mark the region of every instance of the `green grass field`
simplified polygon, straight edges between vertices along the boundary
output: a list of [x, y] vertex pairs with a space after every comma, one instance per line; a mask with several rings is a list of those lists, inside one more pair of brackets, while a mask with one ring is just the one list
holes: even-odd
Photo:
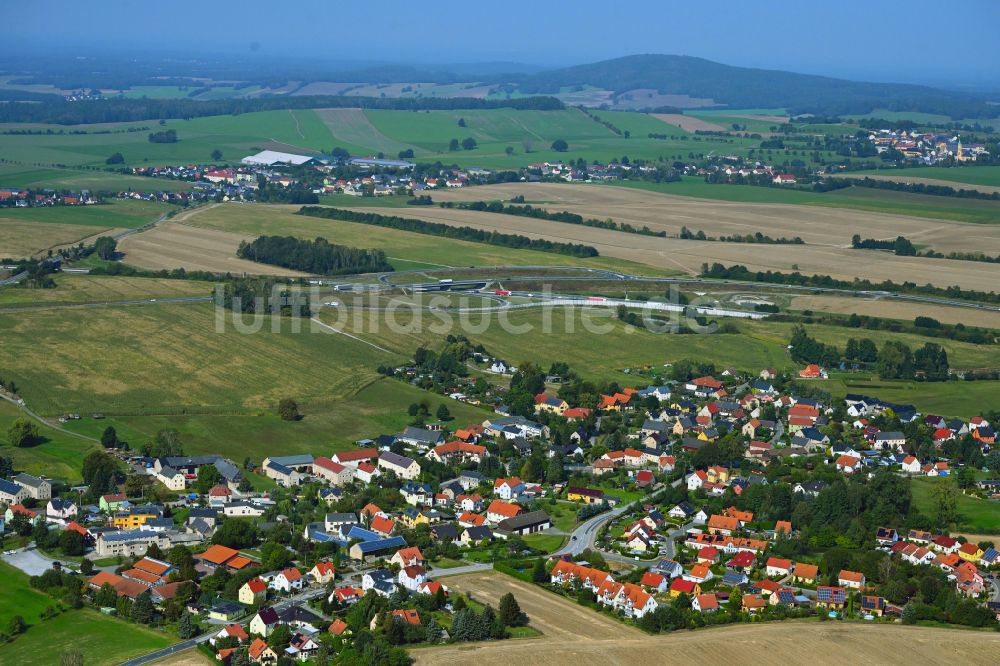
[[[303, 401], [344, 398], [376, 378], [376, 367], [393, 357], [349, 338], [325, 332], [310, 332], [308, 320], [300, 333], [291, 333], [289, 320], [263, 319], [260, 332], [240, 334], [229, 319], [223, 333], [217, 332], [214, 307], [207, 304], [140, 306], [22, 312], [0, 315], [0, 335], [4, 339], [5, 379], [16, 381], [26, 402], [41, 414], [56, 415], [70, 410], [83, 413], [98, 411], [117, 414], [242, 413], [250, 409], [269, 409], [285, 396]], [[272, 323], [285, 326], [280, 332], [271, 332]]]
[[110, 276], [95, 276], [79, 274], [60, 273], [53, 276], [57, 287], [48, 289], [31, 289], [19, 286], [0, 287], [0, 308], [7, 306], [23, 306], [31, 304], [43, 304], [48, 305], [78, 303], [100, 303], [138, 299], [212, 295], [213, 285], [206, 282], [183, 280]]
[[929, 178], [955, 182], [959, 188], [961, 184], [979, 185], [1000, 187], [1000, 166], [965, 166], [963, 167], [917, 167], [902, 169], [885, 169], [874, 171], [862, 171], [858, 174], [874, 174], [889, 177], [897, 177]]
[[398, 432], [411, 421], [406, 411], [409, 404], [427, 402], [433, 415], [439, 404], [447, 404], [456, 427], [483, 422], [492, 412], [419, 390], [397, 380], [381, 379], [368, 384], [355, 395], [339, 400], [314, 401], [299, 403], [303, 418], [296, 422], [283, 422], [271, 410], [244, 414], [226, 415], [201, 414], [160, 416], [112, 416], [100, 421], [86, 418], [66, 426], [74, 431], [98, 437], [105, 427], [113, 424], [120, 437], [134, 445], [150, 441], [157, 431], [166, 428], [178, 429], [187, 453], [219, 453], [241, 463], [246, 456], [254, 457], [257, 462], [270, 452], [329, 454], [335, 451], [349, 449], [357, 439]]
[[[422, 160], [492, 168], [517, 167], [548, 160], [598, 160], [605, 162], [628, 155], [632, 159], [683, 159], [690, 153], [704, 155], [714, 151], [744, 155], [759, 146], [759, 140], [739, 137], [695, 136], [644, 114], [620, 111], [599, 111], [597, 116], [622, 130], [620, 135], [574, 108], [557, 111], [521, 111], [502, 109], [416, 112], [381, 110], [287, 110], [165, 121], [162, 127], [155, 121], [79, 127], [103, 133], [69, 134], [60, 126], [40, 126], [54, 131], [51, 135], [0, 135], [0, 154], [15, 163], [39, 168], [54, 165], [103, 167], [105, 158], [120, 151], [128, 164], [172, 164], [209, 161], [212, 150], [221, 149], [225, 160], [234, 161], [263, 148], [303, 152], [327, 151], [337, 145], [355, 154], [370, 155], [382, 152], [390, 156], [409, 148]], [[179, 140], [172, 144], [152, 144], [146, 135], [160, 129], [176, 129]], [[450, 139], [475, 138], [480, 146], [471, 151], [448, 151]], [[569, 151], [560, 154], [550, 148], [555, 139], [563, 139], [569, 143]], [[740, 124], [769, 126], [768, 122], [739, 119]], [[674, 136], [665, 140], [648, 138], [650, 133]], [[228, 96], [229, 92], [219, 89], [206, 94]], [[509, 146], [515, 150], [509, 157], [504, 150]], [[162, 90], [166, 97], [174, 91]], [[465, 127], [457, 125], [464, 118]]]
[[531, 548], [549, 553], [558, 550], [566, 540], [565, 536], [539, 533], [525, 535], [523, 538], [526, 544]]
[[7, 220], [25, 222], [34, 222], [42, 224], [69, 224], [98, 227], [127, 228], [131, 229], [141, 227], [153, 221], [163, 214], [176, 209], [173, 205], [141, 201], [124, 200], [88, 206], [60, 206], [4, 209], [0, 214], [0, 220]]
[[[169, 120], [160, 125], [155, 120], [102, 126], [82, 126], [73, 129], [112, 129], [113, 133], [22, 135], [0, 135], [0, 153], [8, 160], [28, 165], [104, 166], [106, 158], [117, 152], [122, 153], [128, 165], [210, 163], [213, 150], [222, 150], [224, 160], [236, 162], [246, 155], [265, 148], [312, 153], [331, 149], [335, 143], [334, 137], [313, 110], [282, 110], [227, 116], [204, 117], [187, 120]], [[173, 128], [179, 136], [176, 143], [152, 143], [148, 141], [148, 133]], [[53, 126], [55, 133], [66, 128]]]
[[170, 636], [110, 617], [89, 609], [67, 611], [47, 620], [41, 620], [39, 616], [49, 606], [58, 606], [56, 600], [29, 587], [27, 575], [4, 563], [0, 563], [0, 574], [4, 581], [4, 592], [0, 597], [0, 626], [5, 627], [12, 616], [21, 615], [29, 626], [26, 632], [7, 644], [0, 646], [0, 662], [8, 664], [48, 666], [59, 662], [63, 650], [76, 650], [82, 652], [86, 666], [110, 666], [142, 654], [165, 647], [177, 641]]
[[80, 479], [82, 460], [88, 453], [99, 448], [99, 444], [49, 427], [39, 425], [40, 434], [43, 438], [41, 442], [31, 447], [21, 448], [10, 446], [7, 440], [7, 434], [12, 424], [19, 418], [25, 417], [18, 408], [6, 401], [0, 401], [0, 455], [12, 458], [15, 468], [33, 474], [64, 480], [70, 483], [77, 483]]
[[883, 380], [867, 373], [833, 374], [830, 379], [821, 383], [820, 387], [835, 397], [841, 397], [848, 393], [864, 394], [892, 402], [915, 405], [922, 413], [930, 413], [967, 418], [981, 414], [987, 411], [1000, 409], [1000, 381], [978, 381], [972, 382], [954, 381], [934, 383], [926, 382]]
[[158, 191], [162, 190], [179, 191], [191, 190], [192, 184], [188, 182], [126, 175], [96, 169], [37, 167], [8, 164], [0, 164], [0, 187], [21, 187], [31, 189], [65, 189], [74, 191], [87, 190], [100, 192], [129, 190], [138, 191]]
[[[1000, 502], [978, 498], [960, 493], [958, 496], [957, 511], [959, 518], [956, 524], [957, 530], [979, 534], [1000, 534]], [[911, 486], [914, 504], [926, 515], [933, 516], [935, 512], [933, 493], [934, 487], [939, 484], [954, 483], [954, 479], [947, 477], [933, 478], [929, 477], [913, 478]]]

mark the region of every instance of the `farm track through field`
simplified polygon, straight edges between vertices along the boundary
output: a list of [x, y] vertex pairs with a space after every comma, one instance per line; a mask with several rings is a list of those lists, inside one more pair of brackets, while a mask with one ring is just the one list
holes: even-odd
[[502, 593], [512, 592], [529, 618], [530, 625], [544, 632], [539, 638], [470, 644], [460, 644], [411, 651], [417, 664], [489, 666], [514, 663], [544, 664], [550, 666], [665, 664], [682, 666], [703, 661], [707, 652], [719, 663], [809, 664], [838, 666], [862, 661], [875, 664], [919, 663], [945, 666], [956, 663], [993, 664], [1000, 646], [1000, 635], [995, 633], [894, 625], [832, 622], [784, 622], [744, 624], [658, 635], [647, 635], [630, 626], [527, 583], [494, 573], [460, 576], [447, 581], [450, 587], [496, 606]]

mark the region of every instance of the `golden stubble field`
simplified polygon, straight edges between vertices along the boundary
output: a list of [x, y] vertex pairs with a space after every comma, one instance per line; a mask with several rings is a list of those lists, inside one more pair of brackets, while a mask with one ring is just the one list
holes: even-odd
[[245, 273], [255, 275], [300, 276], [307, 275], [301, 272], [241, 259], [236, 256], [236, 251], [241, 241], [252, 240], [256, 236], [201, 228], [170, 220], [151, 230], [125, 237], [119, 244], [119, 249], [124, 255], [124, 261], [135, 266], [153, 270], [183, 268], [189, 271], [201, 270], [215, 272], [230, 272], [237, 275]]
[[865, 315], [891, 319], [912, 320], [918, 316], [928, 316], [944, 323], [1000, 329], [1000, 312], [942, 305], [894, 300], [855, 298], [848, 296], [834, 296], [808, 294], [792, 296], [790, 308], [796, 310], [811, 310], [815, 312], [823, 312]]
[[[368, 208], [364, 210], [387, 215], [402, 215], [455, 226], [468, 226], [560, 242], [581, 243], [595, 247], [603, 255], [697, 275], [704, 263], [743, 264], [753, 270], [791, 271], [832, 276], [839, 279], [867, 278], [877, 281], [911, 281], [918, 284], [930, 283], [939, 286], [959, 285], [964, 288], [991, 291], [1000, 286], [1000, 264], [906, 257], [829, 245], [770, 245], [687, 240], [653, 237], [585, 226], [499, 214], [424, 206], [402, 212], [398, 209]], [[731, 215], [741, 215], [739, 209], [753, 205], [700, 202], [701, 208], [687, 216], [684, 223], [693, 229], [703, 229], [712, 235], [721, 232], [709, 222], [717, 219], [712, 211], [713, 205]], [[664, 228], [664, 223], [641, 222], [608, 202], [602, 210], [597, 202], [577, 207], [557, 203], [547, 207], [557, 210], [570, 210], [595, 217], [644, 223], [653, 228]], [[508, 197], [521, 192], [530, 199], [551, 200], [546, 191], [537, 191], [516, 185], [505, 190]], [[500, 198], [481, 187], [464, 192], [464, 198], [491, 199]], [[761, 223], [753, 226], [771, 235], [797, 235], [789, 229], [781, 230]], [[617, 188], [601, 188], [562, 186], [594, 196]], [[1000, 253], [1000, 228], [978, 226], [995, 235]], [[647, 203], [644, 215], [654, 216], [653, 208]], [[669, 229], [675, 234], [679, 225]]]
[[0, 258], [24, 258], [42, 254], [47, 250], [76, 244], [82, 242], [86, 244], [94, 241], [98, 236], [114, 234], [122, 230], [109, 227], [98, 227], [82, 225], [30, 221], [0, 216]]
[[[915, 243], [928, 245], [941, 252], [972, 251], [1000, 255], [1000, 225], [987, 225], [838, 208], [787, 204], [765, 204], [709, 200], [615, 186], [548, 183], [511, 183], [440, 191], [432, 194], [435, 201], [463, 201], [508, 199], [519, 194], [531, 201], [546, 202], [536, 205], [552, 210], [566, 210], [588, 217], [602, 219], [608, 218], [675, 234], [685, 225], [693, 231], [702, 230], [713, 236], [754, 233], [758, 231], [774, 237], [800, 237], [808, 244], [840, 248], [849, 246], [855, 232], [867, 238], [893, 238], [904, 235]], [[763, 246], [773, 253], [794, 249], [787, 246]]]
[[461, 644], [411, 651], [418, 664], [488, 666], [515, 663], [543, 664], [550, 666], [665, 664], [687, 665], [704, 661], [707, 655], [715, 663], [742, 663], [843, 665], [853, 663], [888, 664], [994, 664], [1000, 647], [1000, 634], [882, 624], [795, 622], [733, 625], [695, 631], [652, 636], [531, 585], [498, 573], [467, 575], [443, 579], [450, 587], [496, 606], [502, 593], [512, 592], [529, 617], [531, 625], [544, 633], [538, 638], [489, 643]]

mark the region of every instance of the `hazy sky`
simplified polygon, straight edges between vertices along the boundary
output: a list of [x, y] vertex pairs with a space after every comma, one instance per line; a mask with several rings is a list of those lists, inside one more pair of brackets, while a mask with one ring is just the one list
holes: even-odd
[[94, 53], [100, 51], [166, 50], [199, 53], [250, 53], [250, 43], [258, 43], [260, 55], [424, 63], [506, 61], [555, 66], [582, 63], [636, 53], [663, 53], [700, 56], [729, 64], [832, 75], [856, 79], [997, 86], [1000, 82], [999, 0], [842, 0], [823, 2], [738, 0], [685, 1], [507, 0], [486, 3], [464, 0], [353, 2], [341, 0], [239, 0], [235, 2], [120, 0], [0, 0], [5, 29], [0, 51]]

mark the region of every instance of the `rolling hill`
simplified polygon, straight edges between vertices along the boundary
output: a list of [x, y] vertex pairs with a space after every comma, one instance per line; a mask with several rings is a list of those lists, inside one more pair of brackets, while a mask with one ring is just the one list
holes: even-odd
[[640, 89], [654, 89], [661, 93], [713, 99], [716, 103], [739, 108], [764, 107], [786, 107], [792, 114], [809, 113], [832, 115], [869, 112], [877, 108], [886, 108], [893, 111], [918, 111], [948, 115], [953, 118], [990, 117], [997, 112], [980, 96], [916, 85], [862, 82], [782, 71], [737, 67], [689, 56], [647, 54], [630, 56], [517, 77], [521, 93], [538, 94], [554, 93], [565, 87], [588, 85], [613, 91], [617, 94]]

